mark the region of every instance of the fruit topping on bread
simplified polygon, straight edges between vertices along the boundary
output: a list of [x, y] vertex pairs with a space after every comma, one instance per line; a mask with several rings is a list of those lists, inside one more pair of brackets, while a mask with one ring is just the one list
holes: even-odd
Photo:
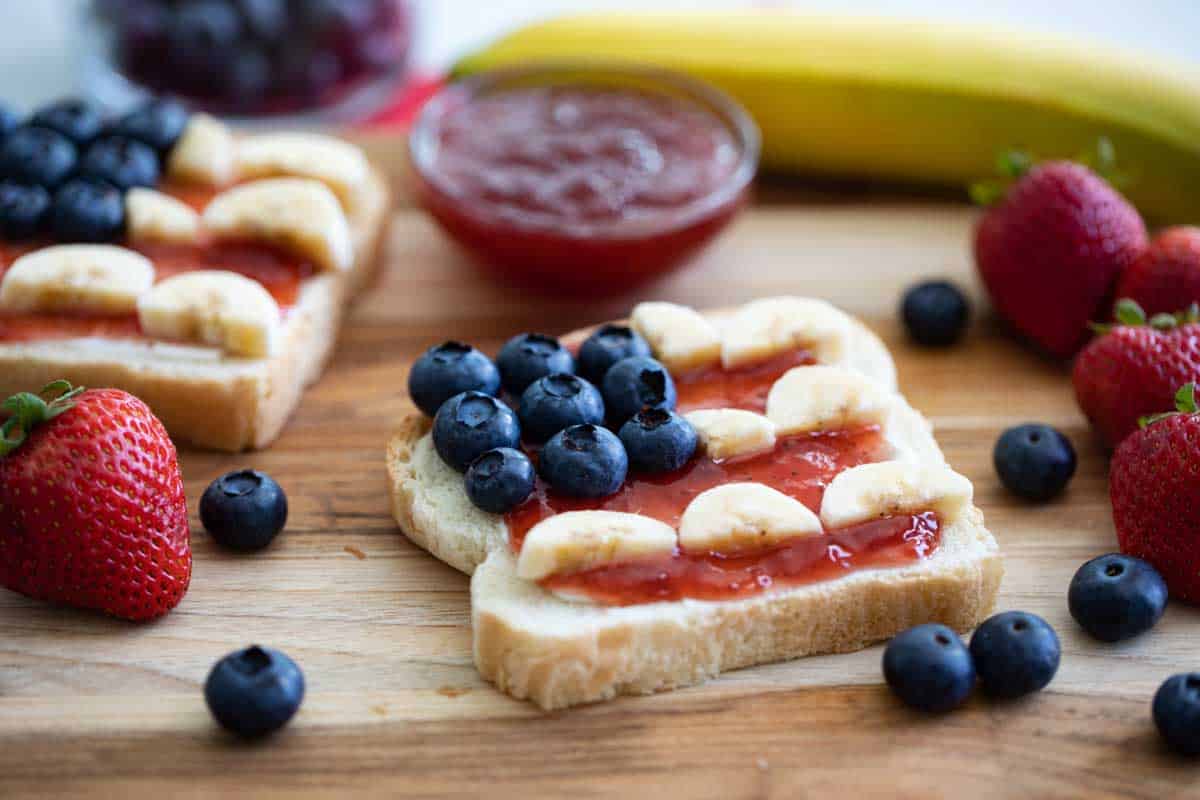
[[346, 302], [371, 271], [386, 220], [388, 197], [384, 182], [357, 147], [332, 137], [309, 133], [233, 134], [220, 120], [159, 100], [114, 120], [86, 102], [74, 101], [47, 107], [0, 139], [0, 369], [15, 383], [0, 382], [0, 392], [64, 376], [80, 382], [118, 386], [139, 394], [155, 409], [173, 435], [199, 445], [234, 450], [266, 445], [277, 435], [305, 385], [315, 379], [332, 346]]
[[[494, 373], [480, 351], [453, 342], [430, 349], [412, 369], [409, 388], [422, 409], [454, 388], [430, 421], [419, 411], [405, 419], [387, 448], [394, 514], [408, 537], [452, 565], [471, 573], [476, 662], [482, 673], [504, 690], [549, 708], [690, 684], [726, 669], [814, 653], [857, 649], [919, 622], [941, 622], [962, 630], [978, 621], [991, 605], [1002, 573], [997, 548], [972, 501], [972, 484], [947, 466], [925, 420], [894, 391], [891, 358], [867, 328], [826, 303], [802, 298], [774, 298], [708, 314], [665, 302], [635, 307], [628, 327], [616, 323], [563, 338], [524, 334], [505, 345]], [[585, 365], [598, 386], [574, 371]]]

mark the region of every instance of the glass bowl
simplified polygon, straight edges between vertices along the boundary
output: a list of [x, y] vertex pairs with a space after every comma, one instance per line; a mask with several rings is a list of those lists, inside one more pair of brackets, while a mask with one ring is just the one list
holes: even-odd
[[[419, 201], [453, 239], [469, 251], [483, 269], [503, 282], [548, 291], [589, 295], [621, 293], [684, 265], [722, 230], [744, 205], [759, 161], [760, 137], [755, 123], [733, 99], [705, 83], [672, 72], [626, 65], [585, 63], [532, 65], [483, 73], [447, 85], [423, 107], [410, 133], [409, 152]], [[578, 193], [600, 209], [598, 216], [573, 204]], [[686, 186], [689, 176], [698, 176], [695, 186]]]

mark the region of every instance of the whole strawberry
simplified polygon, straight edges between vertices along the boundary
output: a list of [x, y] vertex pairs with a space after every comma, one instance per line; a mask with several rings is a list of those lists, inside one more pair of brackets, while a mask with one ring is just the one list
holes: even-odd
[[1200, 603], [1200, 482], [1196, 478], [1195, 466], [1200, 460], [1200, 416], [1197, 412], [1195, 384], [1188, 384], [1178, 391], [1176, 399], [1177, 412], [1145, 419], [1145, 427], [1127, 437], [1116, 451], [1111, 464], [1110, 492], [1117, 538], [1122, 552], [1148, 561], [1161, 573], [1173, 598]]
[[136, 622], [162, 616], [176, 606], [188, 588], [192, 565], [185, 495], [175, 449], [162, 425], [141, 400], [123, 391], [73, 389], [63, 380], [47, 386], [40, 395], [21, 393], [10, 398], [2, 405], [11, 415], [3, 425], [0, 446], [0, 584], [30, 597], [95, 610]]
[[1117, 297], [1133, 299], [1149, 314], [1172, 312], [1194, 303], [1200, 303], [1200, 227], [1180, 226], [1165, 229], [1153, 238], [1149, 246], [1122, 275], [1117, 285]]
[[1106, 331], [1088, 344], [1076, 359], [1072, 377], [1078, 404], [1105, 444], [1111, 449], [1136, 429], [1140, 418], [1170, 406], [1177, 389], [1182, 384], [1200, 379], [1200, 309], [1193, 308], [1175, 315], [1157, 314], [1149, 320], [1137, 303], [1123, 298], [1116, 306], [1117, 325], [1101, 329]]
[[1107, 308], [1118, 275], [1136, 259], [1146, 245], [1146, 229], [1137, 211], [1100, 176], [1078, 163], [1053, 160], [1030, 168], [1009, 188], [1003, 199], [983, 216], [975, 232], [974, 253], [979, 273], [995, 308], [1018, 332], [1052, 355], [1065, 358], [1075, 354], [1088, 338], [1087, 324]]

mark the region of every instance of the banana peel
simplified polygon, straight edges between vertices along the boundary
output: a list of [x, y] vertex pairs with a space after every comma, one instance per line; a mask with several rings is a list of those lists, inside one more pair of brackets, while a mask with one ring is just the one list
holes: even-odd
[[993, 173], [997, 154], [1016, 145], [1044, 158], [1071, 157], [1094, 148], [1099, 136], [1112, 141], [1128, 182], [1121, 188], [1148, 218], [1159, 223], [1200, 221], [1200, 70], [1190, 65], [1159, 62], [1112, 48], [1069, 41], [1023, 31], [872, 18], [815, 16], [767, 11], [699, 13], [599, 13], [566, 16], [529, 26], [460, 61], [453, 70], [456, 77], [492, 68], [540, 62], [631, 62], [682, 71], [718, 86], [740, 101], [757, 121], [763, 134], [763, 165], [770, 170], [962, 186]]

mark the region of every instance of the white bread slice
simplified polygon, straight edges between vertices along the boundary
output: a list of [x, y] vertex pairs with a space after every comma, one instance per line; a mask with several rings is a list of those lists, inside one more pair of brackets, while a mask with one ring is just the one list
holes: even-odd
[[0, 395], [7, 396], [63, 377], [78, 385], [121, 388], [138, 396], [148, 404], [177, 441], [205, 448], [234, 452], [265, 447], [275, 439], [298, 404], [304, 388], [318, 378], [332, 351], [348, 301], [369, 281], [379, 262], [389, 219], [390, 193], [384, 176], [373, 170], [349, 219], [355, 254], [353, 266], [343, 273], [322, 273], [304, 281], [296, 303], [286, 314], [277, 355], [264, 359], [233, 358], [216, 348], [140, 340], [119, 340], [94, 337], [40, 342], [0, 344]]
[[[929, 558], [899, 568], [858, 570], [835, 580], [769, 591], [752, 597], [721, 601], [690, 600], [612, 607], [565, 599], [518, 577], [504, 519], [473, 507], [462, 488], [462, 476], [444, 464], [431, 446], [428, 420], [415, 411], [405, 416], [388, 445], [386, 457], [393, 515], [408, 538], [451, 566], [472, 575], [471, 588], [475, 662], [481, 674], [503, 691], [549, 710], [608, 699], [621, 694], [643, 694], [694, 684], [727, 670], [807, 655], [853, 651], [889, 637], [913, 625], [934, 620], [964, 631], [978, 623], [992, 607], [1003, 573], [998, 547], [974, 504], [941, 530], [941, 545]], [[926, 468], [946, 464], [927, 421], [894, 392], [883, 430], [897, 457]], [[880, 343], [878, 354], [865, 363], [891, 365], [890, 357]], [[587, 330], [565, 336], [566, 341], [580, 340]], [[718, 324], [725, 311], [709, 314]]]

